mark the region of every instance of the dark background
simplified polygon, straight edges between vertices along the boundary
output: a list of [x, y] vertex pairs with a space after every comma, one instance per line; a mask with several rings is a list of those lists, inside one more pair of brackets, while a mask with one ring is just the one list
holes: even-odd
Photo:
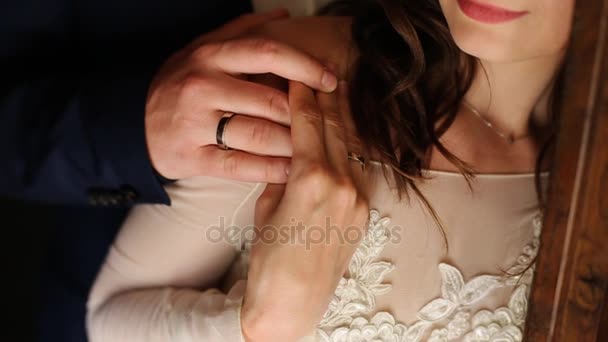
[[[137, 203], [163, 203], [164, 193], [148, 159], [143, 128], [143, 105], [150, 81], [164, 60], [196, 37], [243, 13], [251, 11], [251, 2], [245, 0], [0, 0], [0, 192], [1, 236], [2, 308], [3, 315], [0, 341], [82, 342], [84, 338], [85, 301], [99, 267], [128, 208], [105, 208], [99, 203], [90, 203], [90, 193], [102, 189], [112, 194], [126, 185], [138, 193]], [[33, 204], [5, 198], [18, 198], [62, 205]]]
[[85, 308], [84, 304], [99, 267], [129, 208], [100, 208], [76, 206], [58, 206], [27, 203], [14, 200], [0, 199], [3, 226], [2, 249], [0, 270], [3, 274], [2, 289], [5, 317], [3, 321], [4, 329], [0, 329], [0, 341], [15, 341], [60, 342], [83, 341], [85, 335], [84, 326]]
[[[2, 294], [4, 305], [3, 324], [4, 328], [0, 329], [0, 341], [33, 341], [35, 335], [34, 318], [40, 309], [40, 293], [39, 288], [43, 258], [47, 251], [49, 236], [58, 228], [50, 223], [53, 215], [52, 207], [37, 205], [28, 205], [15, 201], [0, 199], [0, 212], [2, 216], [2, 245], [0, 257], [1, 262], [0, 269], [2, 273]], [[19, 336], [16, 340], [13, 336]]]

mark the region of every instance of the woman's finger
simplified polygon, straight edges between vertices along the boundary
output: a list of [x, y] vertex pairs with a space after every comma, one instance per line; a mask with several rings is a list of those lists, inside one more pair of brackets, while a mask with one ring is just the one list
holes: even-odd
[[353, 119], [350, 107], [350, 102], [348, 92], [348, 84], [346, 81], [342, 81], [338, 84], [338, 88], [336, 91], [339, 111], [338, 112], [342, 120], [342, 124], [344, 129], [344, 138], [348, 152], [351, 152], [363, 158], [361, 161], [353, 160], [347, 160], [350, 164], [350, 170], [359, 170], [356, 172], [351, 173], [355, 179], [358, 185], [362, 175], [360, 171], [365, 170], [365, 162], [367, 157], [366, 154], [370, 151], [366, 151], [361, 144], [355, 123]]
[[[348, 90], [348, 83], [345, 81], [341, 81], [336, 91], [337, 95], [338, 108], [339, 108], [338, 112], [341, 117], [344, 130], [344, 137], [348, 151], [364, 157], [367, 152], [362, 146], [358, 135], [356, 126], [354, 121], [352, 115]], [[357, 163], [357, 161], [351, 161], [351, 163]], [[360, 170], [361, 165], [357, 165]]]
[[233, 115], [229, 122], [225, 127], [225, 131], [224, 136], [226, 145], [231, 148], [256, 154], [261, 155], [277, 157], [292, 157], [292, 142], [289, 128], [271, 121], [245, 115]]
[[256, 203], [255, 212], [255, 224], [260, 227], [264, 224], [270, 221], [270, 217], [274, 214], [284, 194], [285, 190], [285, 184], [268, 184], [263, 192], [258, 199]]
[[307, 162], [317, 162], [322, 163], [326, 162], [326, 154], [324, 149], [323, 118], [312, 89], [300, 82], [290, 81], [289, 86], [289, 92], [288, 96], [291, 116], [291, 132], [293, 147], [293, 166], [303, 159]]
[[337, 93], [322, 93], [318, 92], [316, 96], [319, 106], [323, 114], [323, 123], [325, 143], [325, 148], [328, 160], [338, 174], [339, 175], [349, 175], [349, 170], [347, 152], [347, 148], [345, 142], [344, 126], [342, 122], [342, 116], [339, 112]]

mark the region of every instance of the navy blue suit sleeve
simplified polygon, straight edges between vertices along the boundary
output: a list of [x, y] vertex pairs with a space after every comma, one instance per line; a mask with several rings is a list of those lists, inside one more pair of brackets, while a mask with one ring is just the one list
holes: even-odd
[[66, 204], [122, 205], [136, 203], [170, 203], [153, 169], [147, 151], [144, 127], [144, 114], [147, 91], [154, 70], [135, 69], [139, 72], [130, 73], [123, 70], [107, 70], [78, 74], [66, 72], [48, 73], [43, 77], [17, 75], [3, 84], [0, 103], [0, 195], [38, 201]]
[[151, 165], [146, 145], [144, 115], [146, 97], [150, 82], [158, 67], [171, 54], [202, 33], [209, 31], [237, 15], [252, 10], [249, 0], [222, 1], [218, 0], [76, 0], [9, 0], [0, 2], [0, 196], [64, 204], [120, 205], [138, 203], [170, 203], [162, 187], [163, 179], [157, 176]]

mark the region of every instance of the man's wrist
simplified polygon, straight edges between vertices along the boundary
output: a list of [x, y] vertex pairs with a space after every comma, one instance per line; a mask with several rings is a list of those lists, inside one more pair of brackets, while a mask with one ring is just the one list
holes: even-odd
[[156, 170], [154, 168], [154, 173], [159, 182], [164, 186], [175, 182], [177, 181], [177, 179], [173, 179], [167, 178], [162, 175]]
[[[81, 100], [81, 108], [88, 114], [83, 117], [85, 128], [90, 137], [99, 159], [100, 167], [104, 173], [111, 175], [108, 184], [101, 185], [105, 193], [112, 193], [121, 189], [131, 189], [131, 202], [122, 204], [151, 203], [169, 204], [170, 200], [163, 187], [163, 183], [158, 177], [149, 158], [145, 134], [145, 107], [149, 85], [156, 69], [151, 67], [149, 70], [139, 70], [130, 74], [123, 72], [117, 71], [91, 84], [83, 93]], [[95, 185], [89, 192], [96, 189]]]

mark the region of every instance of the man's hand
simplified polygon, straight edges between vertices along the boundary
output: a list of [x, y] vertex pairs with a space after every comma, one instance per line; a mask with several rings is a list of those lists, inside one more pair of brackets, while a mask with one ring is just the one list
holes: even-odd
[[[337, 85], [336, 77], [322, 64], [310, 56], [282, 43], [261, 38], [235, 38], [270, 21], [288, 16], [287, 11], [274, 11], [266, 14], [246, 15], [229, 23], [217, 30], [199, 38], [170, 58], [158, 73], [151, 85], [146, 106], [146, 135], [151, 161], [158, 173], [167, 178], [176, 179], [202, 175], [274, 183], [284, 183], [287, 178], [287, 169], [292, 152], [289, 128], [290, 120], [287, 95], [283, 92], [270, 87], [246, 81], [242, 75], [271, 73], [287, 79], [299, 81], [315, 89], [328, 92], [333, 91]], [[236, 114], [226, 127], [225, 138], [230, 150], [219, 149], [216, 143], [216, 130], [221, 117], [227, 112]]]

